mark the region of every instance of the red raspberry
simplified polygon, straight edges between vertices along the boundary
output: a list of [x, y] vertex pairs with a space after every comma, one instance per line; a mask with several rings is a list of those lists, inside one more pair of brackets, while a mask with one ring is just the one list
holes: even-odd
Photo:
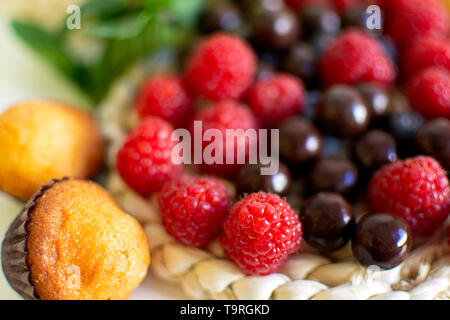
[[353, 84], [359, 82], [377, 82], [383, 85], [388, 85], [396, 78], [396, 71], [393, 63], [384, 51], [378, 41], [370, 35], [358, 30], [351, 29], [342, 33], [326, 48], [321, 58], [320, 65], [320, 72], [325, 85], [329, 86], [338, 83]]
[[386, 34], [390, 36], [401, 50], [405, 48], [418, 38], [424, 36], [433, 36], [444, 37], [448, 35], [450, 23], [448, 13], [441, 0], [390, 0], [383, 2], [385, 15], [385, 26]]
[[161, 189], [163, 183], [170, 180], [179, 173], [181, 166], [173, 163], [171, 157], [171, 151], [177, 142], [171, 140], [173, 128], [168, 122], [156, 117], [148, 117], [133, 131], [129, 135], [126, 141], [117, 154], [116, 164], [118, 171], [124, 180], [130, 187], [143, 196], [147, 196], [152, 193], [157, 192]]
[[416, 110], [426, 117], [429, 118], [435, 118], [439, 117], [450, 118], [450, 72], [444, 69], [433, 67], [424, 70], [420, 72], [410, 80], [406, 88], [406, 93], [412, 108]]
[[277, 74], [270, 78], [266, 78], [255, 83], [248, 93], [248, 101], [254, 113], [264, 127], [273, 128], [286, 118], [299, 113], [303, 110], [305, 97], [306, 95], [303, 83], [299, 78], [286, 74]]
[[184, 176], [176, 180], [165, 184], [159, 195], [158, 201], [162, 218], [162, 222], [167, 232], [183, 244], [187, 245], [200, 247], [206, 245], [217, 233], [221, 229], [224, 218], [228, 213], [232, 203], [230, 195], [227, 188], [221, 181], [212, 178], [188, 176]]
[[429, 236], [445, 221], [450, 211], [450, 190], [449, 183], [444, 170], [437, 161], [430, 157], [420, 156], [402, 161], [397, 161], [378, 170], [372, 177], [368, 187], [368, 196], [370, 207], [373, 212], [389, 212], [397, 215], [405, 219], [409, 224], [414, 235], [419, 236]]
[[349, 10], [361, 4], [362, 5], [363, 0], [332, 0], [332, 2], [337, 11], [342, 12]]
[[284, 264], [290, 254], [298, 250], [302, 241], [302, 227], [297, 214], [290, 206], [277, 195], [261, 192], [248, 195], [234, 205], [224, 223], [224, 232], [220, 239], [223, 248], [227, 256], [248, 274], [257, 275], [266, 275], [276, 271]]
[[177, 127], [181, 126], [186, 123], [186, 121], [192, 109], [192, 103], [191, 99], [185, 90], [179, 78], [172, 75], [157, 75], [147, 79], [147, 80], [138, 93], [136, 103], [137, 111], [141, 119], [150, 116], [155, 116], [160, 117]]
[[419, 72], [429, 67], [442, 67], [450, 72], [450, 41], [447, 39], [443, 39], [431, 37], [423, 37], [416, 42], [408, 50], [404, 52], [403, 58], [402, 69], [405, 79], [408, 79]]
[[[236, 131], [237, 139], [229, 141], [226, 140], [226, 129], [241, 129], [245, 131], [249, 129], [258, 129], [255, 117], [247, 107], [236, 102], [230, 101], [223, 101], [204, 109], [199, 112], [195, 119], [197, 121], [201, 121], [202, 125], [202, 134], [209, 129], [216, 129], [221, 132], [223, 139], [221, 142], [223, 147], [223, 155], [222, 160], [223, 164], [214, 163], [210, 164], [205, 163], [205, 159], [203, 159], [201, 167], [204, 172], [229, 178], [234, 177], [243, 165], [237, 163], [238, 157], [238, 150], [245, 150], [245, 160], [249, 155], [249, 150], [256, 150], [257, 146], [257, 141], [246, 138], [245, 132]], [[233, 164], [226, 164], [226, 158], [227, 154], [231, 154], [232, 151], [234, 155], [234, 160]], [[203, 150], [215, 141], [215, 139], [208, 143], [203, 142]], [[191, 127], [192, 136], [195, 136], [194, 129], [195, 128]]]
[[248, 88], [252, 82], [256, 67], [256, 56], [252, 48], [244, 41], [237, 37], [230, 35], [219, 33], [211, 36], [198, 45], [187, 64], [186, 77], [186, 82], [189, 87], [195, 94], [204, 96], [209, 99], [216, 101], [239, 98]]

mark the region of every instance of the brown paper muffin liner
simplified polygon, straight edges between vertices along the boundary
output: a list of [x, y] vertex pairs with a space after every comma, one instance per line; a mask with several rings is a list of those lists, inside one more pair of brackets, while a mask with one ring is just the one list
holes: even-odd
[[9, 227], [2, 245], [2, 267], [7, 280], [13, 289], [19, 293], [25, 300], [35, 300], [39, 299], [35, 293], [34, 285], [30, 282], [30, 270], [26, 261], [27, 256], [26, 243], [28, 237], [28, 233], [26, 229], [26, 225], [29, 219], [29, 215], [35, 207], [38, 199], [50, 188], [57, 183], [67, 180], [69, 178], [63, 178], [61, 179], [53, 179], [46, 185], [42, 186], [38, 192], [30, 199], [22, 210]]

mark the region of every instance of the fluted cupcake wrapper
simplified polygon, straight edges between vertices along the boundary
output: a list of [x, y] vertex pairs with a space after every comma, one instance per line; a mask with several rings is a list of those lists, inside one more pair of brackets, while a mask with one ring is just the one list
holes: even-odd
[[2, 267], [7, 280], [13, 289], [19, 293], [25, 300], [33, 300], [40, 299], [36, 296], [34, 286], [30, 280], [30, 270], [26, 261], [27, 256], [26, 243], [28, 237], [28, 233], [26, 229], [26, 225], [28, 221], [30, 212], [33, 210], [36, 205], [36, 201], [43, 195], [45, 191], [51, 188], [55, 184], [67, 180], [67, 178], [60, 179], [53, 179], [46, 185], [42, 186], [38, 192], [30, 199], [22, 210], [9, 227], [2, 245]]

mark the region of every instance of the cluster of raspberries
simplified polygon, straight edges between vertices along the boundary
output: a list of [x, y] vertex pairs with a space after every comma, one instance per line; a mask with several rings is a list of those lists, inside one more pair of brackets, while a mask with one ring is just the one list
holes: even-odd
[[[185, 245], [203, 247], [218, 236], [225, 254], [248, 274], [263, 275], [275, 272], [302, 243], [302, 226], [298, 216], [288, 203], [277, 195], [262, 192], [250, 194], [233, 204], [233, 192], [223, 179], [186, 174], [181, 164], [174, 164], [171, 153], [175, 143], [171, 137], [175, 128], [187, 128], [193, 132], [193, 120], [202, 120], [202, 130], [217, 129], [225, 135], [226, 129], [240, 129], [277, 128], [286, 118], [299, 114], [305, 109], [306, 91], [302, 79], [286, 73], [278, 73], [256, 80], [257, 56], [252, 47], [244, 40], [236, 36], [220, 32], [208, 36], [197, 45], [189, 56], [182, 74], [153, 74], [141, 87], [136, 97], [136, 112], [141, 122], [129, 135], [117, 154], [116, 162], [117, 170], [129, 187], [144, 197], [157, 193], [163, 224], [170, 235]], [[378, 40], [374, 36], [357, 29], [348, 29], [341, 33], [324, 49], [319, 60], [319, 74], [324, 88], [337, 84], [355, 85], [361, 82], [374, 82], [386, 87], [396, 82], [403, 87], [413, 109], [429, 119], [441, 117], [450, 118], [450, 61], [449, 20], [438, 1], [406, 0], [377, 0], [385, 15], [385, 33], [394, 41], [400, 56], [398, 68]], [[437, 161], [429, 157], [421, 156], [397, 161], [378, 170], [370, 180], [367, 193], [370, 209], [374, 212], [389, 212], [403, 218], [409, 225], [415, 236], [428, 236], [443, 224], [450, 212], [450, 189], [447, 174]], [[230, 178], [234, 178], [242, 166], [235, 164], [204, 164], [199, 168], [205, 173]], [[341, 12], [364, 0], [322, 0], [332, 4]], [[312, 1], [300, 0], [285, 0], [293, 8], [300, 8]], [[239, 143], [231, 146], [223, 142], [223, 158], [230, 152], [236, 153]], [[246, 150], [250, 150], [249, 142], [244, 139]]]
[[[203, 247], [225, 229], [232, 239], [224, 235], [222, 239], [223, 249], [247, 272], [253, 274], [267, 274], [274, 271], [286, 260], [288, 256], [299, 248], [301, 241], [301, 225], [295, 211], [283, 200], [275, 195], [263, 193], [251, 196], [232, 208], [232, 193], [220, 179], [182, 174], [182, 165], [173, 163], [171, 153], [175, 143], [172, 139], [173, 128], [186, 127], [193, 131], [193, 120], [202, 121], [202, 130], [217, 129], [222, 131], [225, 138], [225, 129], [252, 129], [276, 127], [285, 118], [300, 113], [304, 108], [305, 92], [302, 80], [288, 74], [281, 73], [263, 80], [254, 82], [257, 61], [256, 54], [250, 46], [240, 38], [222, 33], [217, 33], [207, 38], [196, 47], [188, 60], [183, 75], [160, 74], [149, 77], [139, 91], [136, 100], [136, 110], [141, 122], [129, 135], [116, 156], [117, 169], [125, 182], [135, 191], [143, 196], [159, 193], [158, 201], [164, 225], [168, 233], [185, 245]], [[241, 166], [234, 164], [203, 164], [201, 168], [204, 172], [229, 177], [236, 175]], [[200, 97], [211, 101], [208, 107], [195, 111], [195, 100]], [[243, 217], [240, 211], [248, 211], [245, 226], [235, 222]], [[249, 145], [247, 140], [238, 139], [232, 150], [236, 156], [240, 141]], [[224, 142], [224, 163], [230, 147]], [[246, 237], [253, 237], [247, 243], [243, 243]], [[244, 105], [244, 99], [250, 106]]]
[[[202, 121], [202, 133], [211, 128], [221, 130], [225, 138], [225, 129], [257, 129], [261, 127], [271, 128], [276, 126], [287, 117], [300, 113], [303, 109], [306, 94], [302, 80], [292, 75], [280, 73], [266, 79], [254, 81], [257, 59], [254, 51], [243, 39], [223, 33], [217, 33], [207, 38], [196, 47], [187, 61], [183, 75], [161, 74], [149, 77], [137, 94], [136, 103], [137, 114], [142, 121], [136, 132], [150, 132], [138, 142], [132, 137], [140, 134], [132, 133], [119, 154], [117, 160], [117, 167], [124, 180], [138, 193], [145, 195], [158, 191], [161, 187], [161, 179], [176, 175], [179, 167], [170, 161], [171, 135], [172, 128], [187, 127], [193, 131], [192, 121]], [[217, 165], [213, 164], [202, 164], [202, 170], [207, 173], [213, 173], [229, 178], [236, 175], [241, 166], [236, 164]], [[223, 143], [223, 164], [228, 153], [232, 152], [236, 158], [240, 142], [246, 143], [246, 150], [250, 150], [249, 142], [238, 138], [234, 147]], [[194, 101], [199, 97], [211, 101], [207, 108], [195, 111]], [[165, 122], [164, 129], [157, 136], [150, 133], [161, 126], [161, 121]], [[246, 100], [250, 109], [241, 101]]]

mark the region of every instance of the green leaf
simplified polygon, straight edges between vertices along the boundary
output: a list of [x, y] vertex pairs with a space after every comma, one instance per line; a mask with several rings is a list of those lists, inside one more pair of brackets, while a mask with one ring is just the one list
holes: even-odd
[[73, 62], [63, 47], [59, 38], [54, 36], [38, 26], [28, 23], [12, 20], [11, 25], [13, 30], [20, 39], [21, 39], [36, 52], [68, 76], [72, 76], [77, 67]]
[[164, 9], [164, 8], [169, 9], [171, 5], [175, 0], [147, 0], [143, 2], [144, 7], [144, 11], [148, 13], [150, 12], [154, 13], [155, 12]]
[[96, 100], [100, 99], [107, 91], [111, 83], [136, 61], [149, 54], [157, 48], [172, 45], [176, 42], [173, 33], [169, 31], [168, 26], [157, 23], [150, 23], [140, 35], [135, 38], [120, 40], [113, 40], [109, 41], [102, 57], [97, 64], [91, 67], [89, 71], [90, 78], [88, 87], [91, 94]]
[[171, 9], [170, 11], [173, 17], [174, 21], [183, 26], [191, 26], [196, 20], [204, 4], [205, 0], [173, 0], [171, 4]]
[[102, 18], [124, 12], [125, 9], [127, 9], [127, 2], [123, 0], [92, 0], [85, 3], [80, 7], [81, 13], [83, 19], [90, 19], [94, 17], [97, 18]]
[[133, 14], [116, 19], [112, 20], [100, 21], [88, 27], [86, 33], [87, 35], [106, 39], [116, 39], [121, 40], [133, 38], [137, 37], [144, 29], [148, 24], [151, 21], [152, 17], [147, 15], [141, 14]]
[[52, 34], [36, 26], [20, 22], [14, 22], [13, 27], [18, 35], [32, 48], [65, 73], [97, 102], [101, 100], [107, 92], [113, 82], [138, 60], [143, 58], [160, 48], [169, 47], [180, 48], [189, 44], [195, 33], [192, 28], [205, 0], [143, 0], [139, 1], [115, 0], [90, 0], [81, 7], [82, 20], [82, 36], [88, 36], [102, 41], [105, 45], [105, 49], [99, 59], [87, 65], [83, 65], [66, 50], [65, 44], [69, 43], [73, 33], [62, 26], [58, 32]]

